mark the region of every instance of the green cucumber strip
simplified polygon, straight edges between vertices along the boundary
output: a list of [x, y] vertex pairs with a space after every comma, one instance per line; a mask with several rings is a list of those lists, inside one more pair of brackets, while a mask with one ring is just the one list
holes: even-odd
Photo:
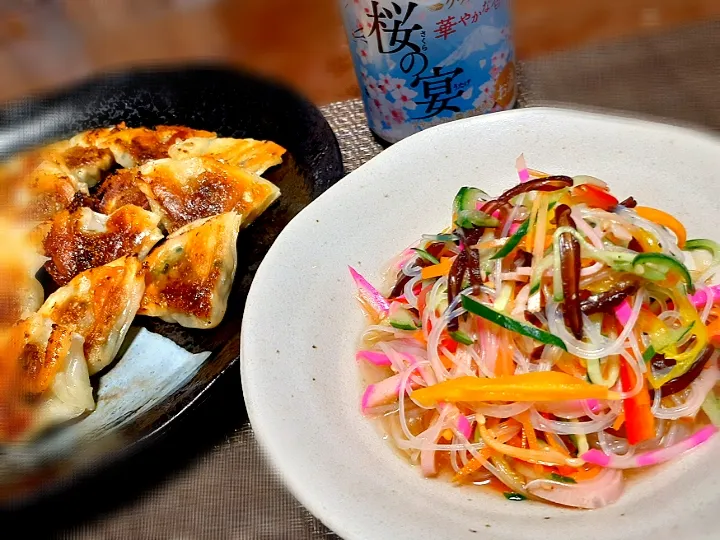
[[390, 305], [390, 309], [388, 317], [388, 323], [394, 328], [405, 330], [414, 330], [420, 327], [411, 313], [399, 303], [394, 302]]
[[689, 292], [694, 290], [691, 276], [687, 268], [683, 263], [668, 255], [660, 253], [642, 253], [635, 256], [632, 262], [632, 266], [636, 274], [651, 280], [660, 280], [665, 278], [670, 271], [676, 272], [685, 283]]
[[455, 222], [457, 226], [462, 228], [483, 227], [498, 227], [500, 223], [497, 219], [481, 211], [473, 209], [474, 210], [460, 210], [457, 214]]
[[712, 240], [706, 239], [692, 239], [686, 241], [685, 245], [684, 250], [688, 251], [701, 250], [708, 251], [713, 257], [714, 261], [720, 261], [720, 244]]
[[564, 476], [554, 472], [550, 474], [550, 479], [555, 481], [564, 483], [569, 484], [576, 484], [577, 482], [576, 480], [570, 477]]
[[462, 331], [458, 330], [458, 331], [449, 332], [449, 336], [455, 341], [462, 344], [467, 345], [471, 345], [475, 342], [472, 338]]
[[531, 338], [542, 343], [556, 346], [567, 351], [567, 347], [560, 338], [550, 333], [527, 324], [518, 321], [484, 305], [466, 295], [462, 295], [462, 305], [467, 311], [509, 330]]
[[508, 255], [520, 242], [527, 233], [529, 226], [529, 219], [526, 219], [517, 230], [510, 238], [504, 246], [494, 255], [489, 260], [497, 259], [501, 259]]
[[647, 362], [651, 361], [654, 356], [655, 356], [656, 352], [653, 346], [651, 344], [645, 351], [643, 354], [643, 361]]
[[421, 258], [433, 264], [439, 264], [440, 262], [437, 258], [433, 256], [425, 250], [421, 248], [412, 248], [418, 255]]
[[391, 320], [389, 320], [389, 324], [394, 328], [402, 330], [407, 330], [412, 331], [417, 329], [417, 328], [414, 323], [410, 323]]
[[506, 499], [512, 501], [522, 501], [527, 500], [525, 496], [519, 493], [513, 492], [504, 492], [503, 494]]
[[488, 194], [478, 188], [472, 187], [462, 187], [458, 192], [453, 202], [454, 211], [457, 213], [464, 210], [476, 210], [478, 200], [486, 200], [489, 198]]

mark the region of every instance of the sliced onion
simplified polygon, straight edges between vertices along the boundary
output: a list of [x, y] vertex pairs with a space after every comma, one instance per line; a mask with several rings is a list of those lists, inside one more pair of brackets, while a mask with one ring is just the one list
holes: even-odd
[[609, 456], [596, 449], [592, 449], [585, 453], [580, 457], [587, 462], [608, 468], [621, 469], [636, 468], [655, 465], [671, 460], [709, 440], [718, 430], [716, 426], [710, 425], [702, 428], [689, 437], [667, 448], [663, 448], [646, 452], [632, 456]]
[[498, 418], [508, 418], [513, 417], [529, 409], [532, 403], [525, 403], [519, 402], [517, 403], [512, 403], [501, 405], [479, 404], [475, 405], [475, 409], [477, 413], [480, 413], [486, 416]]
[[608, 469], [601, 472], [595, 477], [587, 481], [583, 481], [576, 484], [571, 484], [545, 479], [539, 479], [531, 481], [526, 484], [526, 489], [535, 496], [564, 506], [589, 509], [601, 508], [617, 501], [623, 493], [624, 487], [623, 475], [619, 470]]
[[533, 407], [530, 410], [532, 424], [537, 429], [541, 431], [548, 431], [553, 432], [559, 435], [574, 435], [595, 433], [603, 430], [612, 425], [619, 413], [610, 411], [604, 416], [596, 420], [572, 422], [564, 422], [543, 418]]

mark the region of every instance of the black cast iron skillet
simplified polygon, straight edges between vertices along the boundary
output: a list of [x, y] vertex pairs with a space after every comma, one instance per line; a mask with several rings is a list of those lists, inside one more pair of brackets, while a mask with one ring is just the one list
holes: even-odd
[[[274, 140], [288, 150], [282, 164], [263, 175], [281, 188], [281, 198], [255, 222], [241, 232], [238, 242], [238, 268], [225, 319], [217, 328], [210, 330], [190, 330], [155, 319], [139, 317], [134, 324], [165, 336], [191, 352], [212, 351], [211, 355], [189, 381], [154, 407], [113, 432], [112, 437], [86, 444], [70, 454], [57, 455], [40, 467], [18, 474], [0, 470], [0, 509], [7, 511], [25, 507], [49, 496], [58, 497], [58, 492], [136, 452], [165, 431], [172, 421], [199, 401], [220, 376], [238, 361], [239, 353], [239, 333], [246, 294], [259, 263], [279, 233], [293, 217], [343, 175], [342, 160], [335, 136], [320, 112], [307, 101], [277, 85], [234, 70], [219, 67], [199, 66], [180, 69], [156, 68], [106, 74], [49, 95], [17, 101], [0, 108], [0, 161], [19, 151], [71, 136], [86, 129], [126, 122], [130, 126], [180, 125], [217, 132], [219, 136]], [[236, 395], [237, 410], [213, 411], [209, 414], [242, 415], [242, 396]], [[24, 452], [35, 452], [42, 441], [25, 446]], [[240, 385], [231, 383], [233, 393]]]

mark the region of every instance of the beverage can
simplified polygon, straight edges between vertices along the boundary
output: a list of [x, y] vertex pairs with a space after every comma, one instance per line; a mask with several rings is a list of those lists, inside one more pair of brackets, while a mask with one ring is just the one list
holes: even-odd
[[415, 1], [391, 0], [341, 0], [345, 26], [369, 125], [372, 131], [381, 138], [392, 143], [421, 130], [451, 120], [513, 108], [516, 98], [515, 60], [510, 19], [509, 0], [419, 0]]

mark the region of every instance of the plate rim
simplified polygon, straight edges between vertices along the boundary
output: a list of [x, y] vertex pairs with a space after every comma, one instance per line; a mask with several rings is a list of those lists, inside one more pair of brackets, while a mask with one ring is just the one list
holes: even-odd
[[[414, 139], [456, 129], [461, 125], [473, 123], [489, 123], [499, 118], [546, 114], [593, 119], [605, 122], [623, 122], [631, 126], [660, 129], [667, 133], [704, 140], [715, 145], [720, 149], [720, 135], [704, 127], [648, 115], [634, 115], [630, 112], [620, 111], [608, 111], [601, 108], [566, 106], [552, 106], [544, 105], [520, 108], [467, 118], [435, 126], [414, 134], [394, 144], [380, 154], [395, 152], [412, 144]], [[361, 540], [365, 538], [347, 525], [348, 521], [341, 515], [325, 510], [321, 498], [314, 498], [295, 476], [293, 467], [285, 467], [279, 448], [265, 425], [263, 414], [253, 401], [255, 392], [262, 393], [251, 381], [253, 376], [244, 353], [244, 332], [241, 328], [240, 341], [240, 369], [243, 397], [253, 432], [270, 464], [280, 474], [283, 484], [308, 511], [334, 532], [346, 540]], [[260, 286], [258, 276], [262, 277], [274, 250], [278, 250], [285, 236], [289, 236], [312, 206], [325, 198], [331, 197], [336, 188], [353, 181], [355, 176], [359, 176], [378, 157], [380, 153], [349, 173], [300, 212], [277, 238], [259, 267], [248, 294], [248, 299], [254, 298]], [[247, 320], [252, 318], [248, 313], [257, 302], [248, 302], [242, 319], [244, 328]]]

